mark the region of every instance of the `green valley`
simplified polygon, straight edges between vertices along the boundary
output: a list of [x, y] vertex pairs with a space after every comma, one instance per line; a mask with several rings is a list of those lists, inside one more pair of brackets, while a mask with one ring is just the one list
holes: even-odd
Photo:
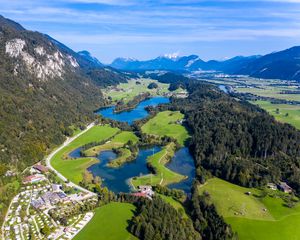
[[210, 196], [211, 202], [214, 203], [218, 211], [232, 227], [234, 231], [238, 231], [239, 239], [243, 240], [286, 239], [298, 239], [300, 232], [298, 228], [290, 227], [294, 224], [300, 223], [300, 204], [298, 203], [292, 208], [287, 207], [282, 199], [289, 196], [277, 190], [261, 190], [253, 188], [246, 188], [238, 186], [217, 178], [213, 178], [208, 180], [204, 185], [199, 188], [200, 193], [208, 192]]

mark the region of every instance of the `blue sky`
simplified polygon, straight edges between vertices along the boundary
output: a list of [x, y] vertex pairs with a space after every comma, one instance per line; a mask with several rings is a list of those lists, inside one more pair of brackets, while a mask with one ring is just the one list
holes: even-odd
[[300, 44], [300, 0], [210, 0], [179, 0], [175, 1], [165, 0], [152, 1], [146, 0], [50, 0], [0, 0], [1, 7], [0, 14], [18, 22], [28, 29], [35, 30], [48, 34], [77, 51], [85, 49], [89, 51], [101, 61], [107, 63], [111, 62], [115, 57], [129, 57], [141, 59], [150, 59], [164, 54], [175, 53], [181, 55], [196, 54], [205, 60], [212, 59], [224, 59], [238, 55], [244, 55], [263, 54], [291, 47]]

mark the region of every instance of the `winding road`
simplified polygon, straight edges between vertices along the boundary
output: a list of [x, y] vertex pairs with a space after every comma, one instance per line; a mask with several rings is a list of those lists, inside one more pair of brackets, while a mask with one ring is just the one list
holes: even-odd
[[[47, 167], [53, 171], [59, 178], [65, 182], [69, 180], [62, 175], [62, 174], [52, 167], [51, 162], [52, 159], [56, 153], [57, 153], [73, 141], [86, 132], [90, 129], [95, 126], [95, 123], [93, 122], [87, 126], [85, 130], [82, 131], [76, 135], [70, 138], [67, 138], [65, 142], [63, 144], [48, 155], [45, 160], [46, 162]], [[69, 186], [74, 187], [82, 191], [91, 195], [96, 195], [94, 196], [98, 195], [94, 193], [72, 182], [69, 182], [68, 184]]]

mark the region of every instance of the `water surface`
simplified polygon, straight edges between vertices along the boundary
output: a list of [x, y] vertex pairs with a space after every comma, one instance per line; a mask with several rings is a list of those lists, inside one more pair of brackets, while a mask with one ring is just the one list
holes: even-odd
[[103, 117], [123, 122], [127, 122], [130, 126], [134, 121], [144, 118], [148, 116], [148, 112], [145, 109], [145, 107], [152, 106], [154, 107], [160, 104], [166, 103], [170, 102], [169, 98], [165, 97], [152, 97], [152, 98], [145, 100], [141, 102], [133, 109], [129, 111], [126, 111], [118, 113], [114, 113], [114, 106], [98, 110], [96, 113], [102, 115]]
[[[87, 169], [95, 176], [101, 177], [102, 181], [102, 185], [108, 187], [112, 191], [116, 193], [123, 192], [130, 192], [131, 189], [128, 180], [133, 177], [143, 175], [150, 173], [147, 167], [147, 157], [160, 151], [161, 147], [156, 146], [154, 147], [144, 149], [140, 149], [137, 158], [133, 161], [126, 163], [124, 163], [121, 167], [117, 168], [112, 168], [107, 166], [108, 162], [116, 158], [117, 156], [113, 151], [109, 150], [101, 152], [97, 157], [101, 162], [95, 164]], [[75, 158], [80, 157], [80, 147], [69, 154], [70, 157]]]
[[187, 147], [183, 147], [177, 151], [172, 159], [166, 166], [167, 167], [173, 171], [179, 173], [188, 177], [188, 178], [178, 183], [176, 183], [168, 185], [168, 187], [172, 189], [177, 188], [175, 189], [180, 189], [187, 193], [190, 193], [191, 188], [195, 174], [194, 160]]

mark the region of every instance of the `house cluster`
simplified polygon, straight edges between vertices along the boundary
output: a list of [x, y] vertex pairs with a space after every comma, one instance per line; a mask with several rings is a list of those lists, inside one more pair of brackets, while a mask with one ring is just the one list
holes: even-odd
[[278, 190], [276, 189], [283, 191], [281, 192], [290, 193], [294, 190], [285, 182], [280, 182], [277, 184], [273, 183], [269, 183], [268, 182], [267, 187], [272, 190]]
[[46, 174], [48, 172], [48, 168], [40, 164], [36, 164], [30, 169], [30, 173], [33, 175], [26, 176], [23, 180], [23, 184], [31, 184], [41, 182], [47, 180], [44, 174]]
[[152, 199], [153, 195], [154, 195], [154, 191], [152, 190], [152, 186], [146, 185], [144, 186], [140, 186], [138, 187], [138, 191], [132, 194], [134, 196], [141, 197], [145, 197], [151, 199]]
[[57, 204], [58, 203], [65, 203], [70, 202], [70, 198], [62, 191], [61, 190], [61, 186], [56, 184], [52, 184], [52, 191], [48, 191], [44, 193], [39, 197], [37, 199], [33, 199], [31, 202], [31, 205], [36, 209], [46, 209]]

